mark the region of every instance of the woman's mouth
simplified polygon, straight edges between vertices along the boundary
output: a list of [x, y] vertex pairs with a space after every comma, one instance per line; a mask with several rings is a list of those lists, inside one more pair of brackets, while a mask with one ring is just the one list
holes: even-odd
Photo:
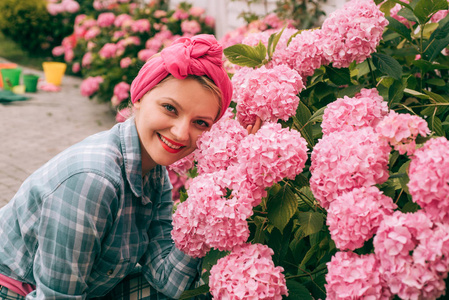
[[182, 150], [185, 146], [181, 144], [175, 142], [165, 137], [158, 133], [157, 134], [162, 145], [165, 150], [171, 153], [177, 153]]

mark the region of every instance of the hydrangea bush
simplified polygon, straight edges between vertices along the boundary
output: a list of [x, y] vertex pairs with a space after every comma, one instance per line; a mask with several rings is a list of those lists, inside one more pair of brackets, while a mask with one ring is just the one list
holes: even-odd
[[[448, 141], [449, 127], [448, 65], [449, 23], [447, 0], [380, 1], [352, 0], [328, 17], [320, 28], [298, 31], [287, 25], [278, 29], [269, 28], [241, 36], [240, 43], [225, 49], [234, 86], [234, 105], [211, 131], [200, 136], [196, 153], [172, 167], [182, 172], [188, 172], [192, 178], [174, 214], [173, 237], [176, 245], [185, 252], [203, 259], [205, 285], [187, 293], [185, 297], [208, 292], [216, 299], [434, 299], [446, 294], [449, 266], [449, 189]], [[244, 127], [255, 122], [257, 116], [264, 123], [256, 134], [247, 134]]]

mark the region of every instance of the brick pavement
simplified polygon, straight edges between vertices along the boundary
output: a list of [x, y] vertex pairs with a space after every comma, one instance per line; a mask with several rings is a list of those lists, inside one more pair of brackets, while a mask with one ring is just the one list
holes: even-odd
[[[22, 102], [0, 103], [0, 207], [6, 205], [16, 192], [24, 180], [34, 171], [54, 156], [71, 145], [80, 141], [90, 135], [111, 128], [115, 123], [114, 115], [108, 104], [104, 103], [100, 104], [81, 95], [79, 89], [81, 82], [80, 78], [65, 75], [63, 79], [60, 92], [45, 92], [40, 90], [36, 93], [26, 93], [32, 98]], [[41, 79], [45, 79], [43, 72], [24, 68], [24, 73], [31, 73], [40, 75]]]

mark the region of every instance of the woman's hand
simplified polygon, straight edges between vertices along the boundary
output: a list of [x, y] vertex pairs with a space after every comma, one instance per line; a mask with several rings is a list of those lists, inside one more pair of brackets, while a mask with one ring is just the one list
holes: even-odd
[[263, 123], [261, 119], [258, 117], [256, 117], [256, 120], [254, 125], [249, 125], [247, 126], [247, 130], [248, 134], [255, 134], [261, 127]]

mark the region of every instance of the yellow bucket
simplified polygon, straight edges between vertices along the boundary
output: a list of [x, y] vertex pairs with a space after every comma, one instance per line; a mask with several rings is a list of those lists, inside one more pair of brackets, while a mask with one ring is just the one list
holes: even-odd
[[67, 67], [66, 63], [58, 62], [43, 62], [42, 64], [44, 72], [46, 82], [49, 83], [53, 84], [57, 86], [61, 85], [61, 82]]

